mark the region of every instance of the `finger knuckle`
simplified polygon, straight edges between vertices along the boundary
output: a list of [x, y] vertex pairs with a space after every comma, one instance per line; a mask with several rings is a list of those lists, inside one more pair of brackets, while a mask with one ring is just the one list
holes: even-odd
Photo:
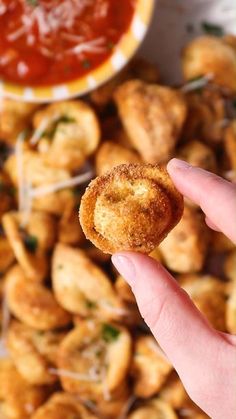
[[144, 319], [149, 326], [152, 330], [158, 330], [163, 314], [166, 309], [167, 304], [167, 300], [166, 298], [162, 299], [159, 299], [158, 296], [155, 296], [151, 299], [150, 299], [143, 304], [142, 309], [141, 311]]

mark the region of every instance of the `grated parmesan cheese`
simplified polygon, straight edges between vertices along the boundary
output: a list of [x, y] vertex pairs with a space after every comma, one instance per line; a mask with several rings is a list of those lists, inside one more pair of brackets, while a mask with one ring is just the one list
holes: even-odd
[[116, 315], [121, 316], [125, 316], [129, 314], [129, 311], [127, 309], [123, 308], [115, 307], [111, 306], [108, 302], [104, 301], [100, 301], [99, 305], [104, 308], [104, 309], [112, 314], [113, 312]]
[[93, 175], [93, 171], [89, 171], [85, 173], [57, 183], [38, 187], [36, 188], [32, 188], [30, 192], [32, 198], [36, 198], [57, 192], [57, 191], [68, 188], [72, 188], [80, 184], [82, 184], [92, 179]]
[[[70, 33], [76, 28], [77, 20], [87, 8], [94, 5], [94, 0], [63, 0], [58, 4], [58, 0], [45, 1], [47, 0], [41, 0], [36, 5], [32, 4], [26, 0], [19, 0], [22, 8], [22, 13], [19, 26], [8, 35], [8, 41], [13, 42], [21, 37], [26, 36], [27, 44], [31, 46], [36, 42], [35, 29], [36, 28], [41, 45], [40, 52], [45, 56], [49, 58], [54, 57], [62, 59], [63, 55], [54, 51], [54, 56], [50, 49], [51, 41], [60, 39], [77, 44], [72, 47], [69, 46], [66, 50], [66, 54], [71, 54], [80, 55], [84, 53], [101, 53], [106, 51], [104, 38], [89, 39], [85, 41], [84, 37]], [[102, 18], [108, 13], [108, 8], [102, 4], [98, 3], [95, 13], [96, 16]], [[0, 15], [5, 13], [11, 7], [0, 0]], [[88, 31], [88, 39], [92, 36]]]
[[71, 378], [75, 380], [82, 381], [98, 382], [98, 378], [96, 375], [94, 376], [91, 374], [83, 374], [74, 372], [67, 370], [61, 369], [49, 368], [48, 370], [51, 374], [64, 377]]
[[128, 415], [130, 411], [130, 410], [137, 399], [134, 395], [130, 397], [124, 405], [120, 414], [118, 418], [119, 419], [127, 419]]
[[0, 16], [5, 14], [7, 10], [7, 6], [0, 0]]
[[0, 359], [8, 357], [8, 352], [6, 348], [5, 342], [6, 336], [10, 321], [11, 316], [10, 313], [6, 299], [6, 297], [4, 297], [2, 303], [2, 325], [1, 329], [0, 346]]
[[184, 85], [181, 89], [183, 93], [186, 93], [203, 88], [204, 87], [213, 79], [213, 74], [209, 73], [209, 74], [203, 76], [195, 80], [190, 81]]
[[103, 53], [105, 50], [105, 38], [103, 37], [101, 37], [96, 39], [79, 44], [72, 48], [67, 50], [66, 53], [73, 53], [77, 55], [81, 55], [86, 52], [101, 53]]
[[22, 131], [17, 138], [15, 148], [16, 159], [18, 179], [18, 198], [19, 212], [23, 212], [25, 207], [25, 183], [24, 178], [23, 157], [23, 145], [25, 137], [24, 133]]
[[[34, 146], [35, 145], [36, 145], [42, 136], [42, 135], [47, 128], [48, 128], [49, 124], [55, 122], [53, 117], [51, 123], [50, 120], [48, 117], [44, 117], [46, 118], [43, 118], [38, 127], [34, 132], [33, 135], [30, 140], [30, 144]], [[55, 120], [57, 119], [56, 117]]]
[[[56, 183], [33, 188], [29, 180], [25, 178], [24, 169], [24, 158], [23, 154], [24, 150], [23, 144], [24, 144], [25, 135], [23, 131], [17, 138], [15, 147], [16, 161], [17, 167], [18, 189], [18, 209], [21, 216], [21, 227], [26, 227], [27, 226], [32, 208], [32, 203], [33, 199], [44, 196], [49, 194], [54, 193], [67, 188], [72, 188], [79, 185], [87, 182], [91, 180], [94, 174], [92, 170], [88, 167], [86, 172], [78, 175], [69, 179]], [[41, 126], [39, 128], [34, 134], [30, 141], [32, 144], [36, 144], [42, 133], [43, 126], [47, 125], [48, 121], [44, 119]]]
[[31, 185], [29, 181], [25, 178], [24, 169], [24, 156], [23, 154], [24, 150], [24, 146], [23, 146], [25, 138], [25, 133], [23, 132], [17, 137], [15, 149], [16, 158], [18, 185], [18, 210], [21, 215], [21, 219], [20, 226], [25, 227], [28, 223], [31, 211], [32, 206]]
[[24, 200], [25, 198], [24, 205], [25, 205], [24, 208], [23, 212], [21, 214], [20, 224], [22, 228], [26, 227], [29, 221], [30, 216], [32, 209], [32, 201], [31, 192], [32, 188], [30, 182], [28, 181], [26, 181], [24, 185]]

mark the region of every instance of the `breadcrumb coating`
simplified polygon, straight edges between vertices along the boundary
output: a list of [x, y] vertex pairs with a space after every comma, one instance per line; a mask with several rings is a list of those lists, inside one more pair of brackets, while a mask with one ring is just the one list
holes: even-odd
[[143, 253], [150, 253], [167, 235], [170, 231], [179, 221], [183, 213], [183, 198], [174, 186], [165, 168], [161, 166], [148, 164], [144, 165], [129, 164], [118, 166], [103, 176], [97, 178], [91, 182], [81, 200], [80, 213], [80, 222], [86, 237], [105, 253], [114, 253], [118, 251], [137, 251]]

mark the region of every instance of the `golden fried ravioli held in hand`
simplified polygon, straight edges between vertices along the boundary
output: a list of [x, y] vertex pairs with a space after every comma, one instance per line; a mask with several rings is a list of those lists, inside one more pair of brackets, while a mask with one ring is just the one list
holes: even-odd
[[86, 237], [105, 253], [114, 253], [118, 251], [137, 251], [143, 253], [150, 253], [161, 242], [180, 220], [183, 213], [183, 198], [174, 186], [165, 168], [157, 165], [140, 165], [131, 164], [118, 166], [103, 176], [98, 177], [90, 183], [81, 201], [80, 212], [80, 222]]
[[172, 156], [186, 118], [187, 109], [184, 97], [180, 92], [171, 88], [153, 84], [148, 84], [140, 80], [132, 80], [123, 84], [116, 89], [114, 96], [115, 100], [122, 123], [126, 131], [133, 146], [139, 153], [145, 162], [150, 163], [162, 163], [168, 161]]

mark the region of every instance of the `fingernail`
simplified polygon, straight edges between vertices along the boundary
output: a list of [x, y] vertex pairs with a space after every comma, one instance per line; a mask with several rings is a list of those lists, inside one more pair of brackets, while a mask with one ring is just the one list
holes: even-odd
[[136, 277], [136, 270], [134, 265], [130, 258], [126, 256], [118, 254], [116, 254], [112, 256], [112, 261], [114, 265], [119, 272], [127, 281], [131, 286], [134, 282]]
[[174, 158], [167, 164], [167, 168], [168, 172], [173, 170], [174, 169], [180, 170], [184, 170], [188, 169], [192, 167], [190, 164], [185, 161], [178, 159]]

